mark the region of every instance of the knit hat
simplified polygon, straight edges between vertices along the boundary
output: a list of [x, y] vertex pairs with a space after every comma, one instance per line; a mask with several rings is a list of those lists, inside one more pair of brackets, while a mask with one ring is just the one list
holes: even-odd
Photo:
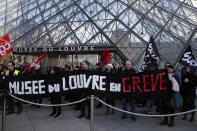
[[109, 67], [113, 68], [113, 65], [112, 64], [108, 64], [107, 67]]

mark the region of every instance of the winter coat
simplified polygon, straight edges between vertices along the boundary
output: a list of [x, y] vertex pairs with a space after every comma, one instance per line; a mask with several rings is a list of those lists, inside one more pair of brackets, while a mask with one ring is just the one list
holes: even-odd
[[[183, 76], [182, 81], [181, 93], [184, 97], [185, 96], [195, 95], [196, 89], [195, 90], [196, 82], [196, 76], [195, 75], [190, 73], [187, 73]], [[187, 82], [185, 82], [186, 79], [190, 80]]]

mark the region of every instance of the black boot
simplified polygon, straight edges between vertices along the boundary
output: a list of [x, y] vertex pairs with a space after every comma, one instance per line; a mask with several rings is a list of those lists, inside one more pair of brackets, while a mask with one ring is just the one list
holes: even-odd
[[59, 113], [54, 116], [56, 118], [61, 116], [61, 114]]
[[90, 120], [90, 116], [88, 114], [87, 119]]
[[84, 115], [86, 114], [80, 114], [82, 115], [78, 116], [79, 119], [86, 116]]
[[5, 114], [7, 115], [14, 114], [16, 112], [10, 112], [10, 111]]
[[122, 115], [121, 119], [122, 117], [122, 119], [126, 119], [126, 115]]
[[172, 120], [168, 125], [168, 127], [174, 127], [174, 122]]
[[56, 114], [57, 113], [53, 112], [48, 116], [52, 116]]
[[77, 106], [73, 109], [77, 111], [78, 110], [79, 110], [81, 109]]
[[41, 108], [41, 106], [39, 105], [37, 105], [36, 108]]
[[194, 122], [194, 116], [193, 114], [189, 120], [189, 122]]
[[187, 114], [185, 114], [183, 118], [183, 120], [187, 120], [188, 118], [187, 119]]
[[159, 124], [162, 125], [168, 125], [168, 117], [164, 117], [164, 120]]
[[134, 121], [136, 121], [136, 117], [135, 116], [131, 116], [131, 119]]

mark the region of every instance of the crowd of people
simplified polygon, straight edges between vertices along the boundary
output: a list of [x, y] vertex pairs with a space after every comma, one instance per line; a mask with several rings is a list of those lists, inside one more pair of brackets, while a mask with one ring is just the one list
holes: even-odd
[[[136, 105], [140, 107], [141, 106], [146, 107], [146, 111], [150, 114], [154, 112], [152, 107], [156, 105], [156, 111], [162, 114], [172, 114], [176, 112], [180, 108], [184, 111], [195, 109], [196, 83], [195, 68], [189, 65], [185, 67], [180, 71], [176, 70], [171, 64], [167, 63], [166, 62], [165, 67], [169, 74], [169, 78], [171, 82], [172, 90], [172, 98], [165, 100], [159, 100], [137, 101], [128, 98], [121, 101], [123, 110], [128, 110], [128, 105], [130, 105], [130, 112], [136, 112]], [[2, 85], [3, 81], [6, 77], [10, 76], [14, 77], [20, 75], [31, 75], [33, 79], [42, 75], [41, 68], [39, 64], [35, 64], [33, 69], [29, 73], [28, 70], [29, 65], [26, 63], [23, 65], [16, 64], [16, 66], [14, 62], [10, 62], [6, 65], [0, 64], [0, 85]], [[137, 72], [134, 68], [132, 61], [126, 61], [125, 63], [121, 63], [118, 68], [113, 64], [108, 64], [104, 69], [100, 63], [96, 63], [94, 71], [95, 70], [99, 72], [114, 73], [116, 72], [121, 73], [126, 73], [133, 74]], [[54, 76], [58, 75], [67, 71], [72, 71], [81, 70], [86, 71], [90, 70], [88, 61], [83, 61], [80, 66], [72, 67], [74, 66], [65, 65], [63, 69], [60, 65], [53, 67], [52, 66], [48, 72], [48, 75]], [[82, 102], [75, 105], [74, 110], [78, 110], [81, 112], [78, 118], [87, 117], [87, 119], [90, 119], [90, 100], [86, 100], [85, 102]], [[15, 106], [16, 104], [18, 109], [16, 113], [19, 114], [22, 112], [22, 102], [13, 99], [9, 96], [8, 103], [8, 109], [7, 114], [15, 113]], [[149, 64], [146, 67], [144, 71], [151, 72], [159, 70], [159, 65], [156, 59], [151, 59]], [[80, 93], [80, 95], [78, 94], [70, 96], [65, 96], [64, 100], [76, 101], [86, 97], [88, 95], [84, 93]], [[159, 125], [167, 125], [170, 127], [174, 127], [174, 115], [169, 118], [164, 116], [164, 120]], [[64, 97], [57, 95], [52, 95], [50, 99], [52, 104], [61, 104], [63, 100], [61, 99]], [[61, 105], [56, 107], [52, 107], [52, 111], [50, 116], [59, 117], [61, 114]], [[113, 106], [116, 106], [116, 100], [110, 97], [100, 98], [100, 99]], [[110, 107], [105, 107], [105, 115], [109, 115], [111, 113], [113, 116], [116, 112], [113, 108], [110, 113]], [[27, 101], [32, 101], [36, 103], [42, 103], [42, 98], [32, 98]], [[195, 117], [195, 112], [192, 112], [188, 122], [193, 122]], [[100, 108], [103, 106], [100, 102], [96, 104], [96, 108]], [[126, 120], [127, 116], [126, 113], [123, 113], [121, 118]], [[188, 120], [188, 114], [184, 114], [183, 120]], [[134, 121], [136, 121], [136, 116], [132, 115], [129, 117]], [[33, 107], [40, 108], [40, 106], [30, 105]], [[182, 104], [181, 103], [181, 95], [182, 97]], [[182, 105], [182, 109], [180, 106]]]

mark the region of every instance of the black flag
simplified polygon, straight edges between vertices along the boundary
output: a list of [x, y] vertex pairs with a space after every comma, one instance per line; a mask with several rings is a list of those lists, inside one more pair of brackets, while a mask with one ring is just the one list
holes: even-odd
[[192, 55], [192, 50], [190, 46], [191, 45], [189, 45], [181, 58], [179, 62], [180, 63], [186, 66], [187, 64], [188, 66], [188, 64], [192, 66], [197, 67], [197, 63], [193, 54]]
[[145, 69], [150, 62], [150, 58], [157, 59], [155, 60], [160, 60], [159, 52], [158, 52], [154, 39], [152, 35], [150, 38], [150, 40], [148, 46], [147, 46], [144, 58], [144, 61], [142, 65], [142, 70], [146, 70]]

